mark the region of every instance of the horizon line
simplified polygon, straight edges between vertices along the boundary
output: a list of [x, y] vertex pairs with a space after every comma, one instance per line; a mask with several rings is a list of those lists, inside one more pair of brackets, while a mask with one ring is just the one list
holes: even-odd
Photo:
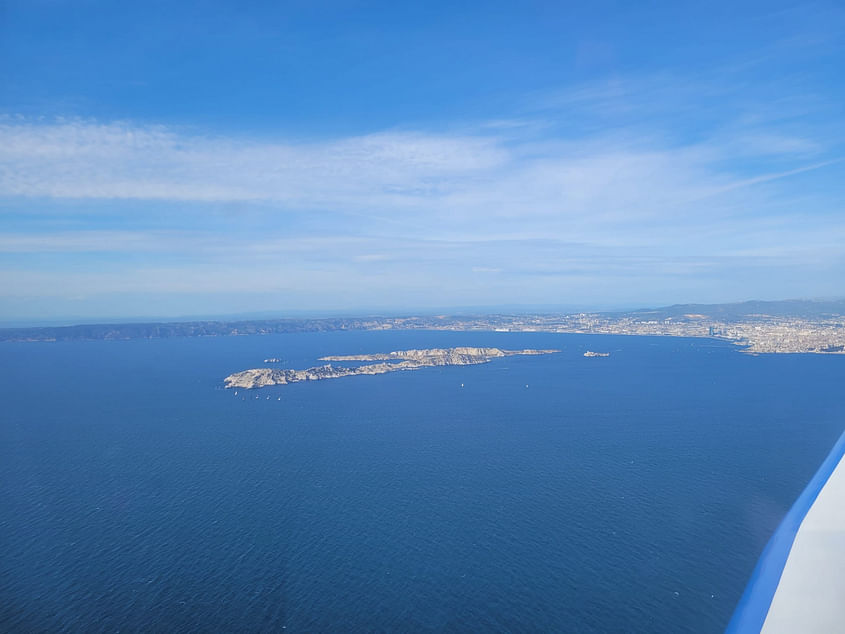
[[91, 318], [83, 317], [71, 317], [46, 319], [26, 318], [0, 320], [0, 330], [58, 328], [89, 326], [207, 322], [212, 323], [232, 323], [254, 321], [390, 318], [402, 318], [444, 316], [452, 317], [490, 315], [540, 315], [594, 313], [599, 314], [655, 311], [682, 306], [710, 307], [719, 306], [738, 306], [751, 303], [806, 303], [845, 302], [845, 296], [830, 297], [770, 299], [751, 299], [723, 302], [681, 302], [652, 305], [587, 307], [563, 304], [508, 304], [465, 306], [450, 306], [412, 309], [384, 308], [337, 310], [311, 310], [307, 309], [280, 311], [269, 310], [244, 313], [225, 313], [169, 316], [135, 316]]

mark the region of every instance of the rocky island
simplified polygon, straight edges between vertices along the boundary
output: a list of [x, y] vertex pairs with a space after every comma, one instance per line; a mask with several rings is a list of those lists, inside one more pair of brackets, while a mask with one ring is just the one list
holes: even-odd
[[225, 387], [249, 389], [307, 381], [359, 375], [373, 375], [399, 371], [416, 370], [424, 367], [458, 365], [472, 365], [486, 363], [495, 358], [519, 355], [539, 355], [560, 352], [556, 350], [504, 350], [497, 348], [456, 347], [444, 349], [415, 349], [372, 354], [321, 357], [321, 361], [347, 362], [352, 361], [374, 361], [379, 362], [350, 367], [327, 364], [302, 370], [271, 368], [263, 368], [251, 369], [229, 375], [224, 379]]

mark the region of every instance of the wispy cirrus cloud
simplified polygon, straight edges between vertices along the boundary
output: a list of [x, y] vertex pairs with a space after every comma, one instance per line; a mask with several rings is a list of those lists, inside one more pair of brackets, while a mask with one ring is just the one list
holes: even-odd
[[[801, 101], [792, 100], [780, 111], [716, 81], [677, 80], [669, 75], [589, 83], [549, 98], [533, 111], [449, 130], [385, 131], [373, 134], [309, 141], [214, 135], [166, 125], [85, 120], [0, 118], [0, 197], [17, 218], [32, 217], [25, 226], [0, 225], [0, 296], [7, 298], [70, 297], [117, 294], [266, 293], [275, 302], [305, 302], [308, 306], [377, 305], [386, 296], [403, 304], [488, 303], [494, 298], [541, 303], [552, 296], [566, 302], [589, 302], [595, 295], [641, 301], [743, 298], [742, 288], [754, 287], [759, 297], [832, 293], [844, 264], [840, 245], [845, 236], [844, 191], [836, 186], [842, 140], [838, 124], [822, 118], [813, 125], [800, 122]], [[737, 99], [730, 116], [710, 110], [710, 101]], [[679, 133], [678, 118], [704, 121], [695, 134]], [[819, 100], [811, 100], [816, 113], [826, 108]]]
[[152, 199], [206, 201], [269, 201], [309, 208], [356, 202], [374, 196], [395, 202], [436, 193], [441, 180], [489, 169], [501, 164], [507, 157], [491, 138], [409, 133], [384, 133], [312, 143], [284, 143], [185, 134], [166, 127], [72, 120], [43, 123], [21, 122], [0, 124], [0, 194], [8, 196], [44, 196], [60, 198]]
[[[716, 138], [684, 144], [670, 143], [652, 134], [632, 130], [619, 134], [602, 133], [574, 139], [542, 140], [535, 135], [459, 134], [391, 132], [311, 143], [288, 143], [193, 135], [160, 126], [75, 121], [33, 122], [25, 121], [0, 124], [0, 195], [9, 198], [43, 198], [89, 200], [141, 200], [209, 203], [234, 201], [271, 204], [275, 213], [319, 211], [362, 215], [375, 221], [402, 218], [424, 222], [414, 229], [474, 224], [480, 219], [513, 218], [542, 230], [550, 223], [568, 222], [572, 228], [605, 229], [608, 222], [628, 222], [661, 217], [667, 220], [698, 211], [696, 201], [775, 179], [771, 171], [749, 174], [747, 165], [733, 169], [739, 143], [746, 158], [775, 156], [795, 167], [777, 173], [778, 178], [828, 166], [827, 161], [809, 161], [823, 154], [824, 147], [816, 140], [777, 134], [754, 136], [754, 142]], [[711, 216], [736, 201], [709, 201]]]

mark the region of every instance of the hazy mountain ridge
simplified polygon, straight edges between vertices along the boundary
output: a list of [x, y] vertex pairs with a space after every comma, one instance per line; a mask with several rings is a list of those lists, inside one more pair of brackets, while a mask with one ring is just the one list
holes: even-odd
[[682, 318], [692, 315], [704, 315], [711, 318], [724, 320], [751, 319], [762, 316], [777, 317], [791, 317], [807, 319], [845, 315], [845, 299], [837, 300], [787, 300], [773, 301], [751, 300], [737, 303], [715, 304], [679, 304], [666, 307], [619, 312], [603, 313], [605, 314], [647, 317], [655, 319]]
[[[46, 341], [113, 340], [211, 336], [228, 336], [348, 330], [404, 329], [494, 329], [499, 326], [508, 326], [511, 321], [537, 316], [542, 314], [491, 314], [482, 315], [454, 315], [394, 317], [374, 316], [339, 318], [331, 317], [307, 319], [286, 318], [227, 321], [158, 322], [142, 323], [83, 324], [70, 326], [10, 328], [0, 329], [0, 341]], [[586, 312], [614, 319], [626, 319], [640, 321], [682, 321], [706, 319], [740, 322], [753, 321], [767, 318], [826, 319], [842, 315], [845, 320], [845, 299], [816, 301], [812, 300], [751, 301], [722, 304], [681, 304], [664, 307], [621, 312]], [[562, 317], [579, 313], [558, 313]]]

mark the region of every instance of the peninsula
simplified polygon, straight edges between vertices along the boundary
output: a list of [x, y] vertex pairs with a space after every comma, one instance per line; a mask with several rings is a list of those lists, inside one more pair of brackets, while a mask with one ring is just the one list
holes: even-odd
[[486, 363], [495, 358], [520, 355], [539, 355], [560, 352], [556, 350], [504, 350], [495, 348], [454, 347], [456, 348], [417, 349], [371, 354], [321, 357], [321, 361], [347, 362], [352, 361], [373, 361], [377, 362], [353, 367], [326, 365], [300, 370], [269, 368], [249, 369], [229, 375], [224, 379], [225, 387], [248, 389], [306, 381], [345, 377], [346, 376], [383, 374], [389, 372], [415, 370], [426, 367], [460, 365], [472, 365]]

